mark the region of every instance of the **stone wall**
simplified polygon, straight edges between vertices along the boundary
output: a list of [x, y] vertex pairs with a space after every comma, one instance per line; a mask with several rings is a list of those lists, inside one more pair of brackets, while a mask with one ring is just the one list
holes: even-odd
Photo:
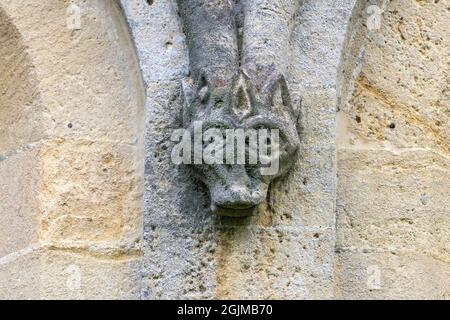
[[145, 98], [142, 93], [141, 78], [126, 24], [117, 5], [110, 1], [83, 1], [79, 25], [73, 19], [78, 19], [69, 2], [59, 0], [39, 1], [29, 0], [25, 2], [2, 0], [0, 6], [1, 47], [0, 52], [0, 178], [1, 203], [0, 208], [0, 298], [138, 298], [140, 294], [139, 278], [140, 258], [139, 242], [142, 232], [143, 110]]

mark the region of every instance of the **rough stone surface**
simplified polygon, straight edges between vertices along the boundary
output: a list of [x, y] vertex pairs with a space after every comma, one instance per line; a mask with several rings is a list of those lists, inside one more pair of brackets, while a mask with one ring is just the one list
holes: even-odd
[[39, 205], [37, 197], [39, 193], [38, 167], [36, 163], [37, 154], [36, 150], [20, 150], [15, 154], [11, 155], [7, 158], [0, 161], [0, 175], [2, 179], [0, 186], [0, 192], [2, 199], [0, 209], [0, 257], [16, 252], [39, 242], [39, 232], [38, 219]]
[[68, 299], [139, 299], [140, 295], [140, 272], [141, 264], [138, 254], [137, 256], [123, 255], [115, 257], [93, 256], [75, 252], [55, 250], [46, 250], [41, 253], [40, 260], [40, 266], [45, 272], [41, 271], [40, 288], [41, 295], [47, 299], [59, 299], [62, 297]]
[[[140, 294], [139, 279], [140, 248], [139, 243], [142, 233], [143, 113], [145, 100], [139, 70], [126, 23], [117, 4], [109, 1], [28, 1], [26, 6], [16, 1], [2, 0], [0, 4], [0, 37], [2, 44], [0, 51], [0, 189], [1, 193], [0, 216], [0, 298], [138, 298]], [[68, 289], [63, 270], [69, 264], [85, 273], [81, 286], [72, 290]], [[76, 3], [80, 9], [80, 24], [72, 29], [68, 22], [75, 17], [70, 5]]]
[[9, 255], [3, 256], [0, 260], [0, 299], [4, 300], [11, 299], [16, 299], [33, 300], [42, 298], [40, 291], [40, 270], [40, 257], [39, 252], [32, 247], [26, 248], [28, 249], [21, 250]]
[[[347, 87], [343, 92], [341, 110], [338, 115], [338, 157], [337, 232], [336, 297], [343, 298], [449, 299], [450, 291], [448, 279], [450, 270], [449, 241], [450, 212], [448, 206], [450, 193], [449, 154], [449, 61], [448, 51], [450, 35], [448, 27], [450, 16], [447, 3], [443, 1], [420, 1], [403, 0], [390, 2], [384, 10], [379, 29], [368, 31], [355, 30], [352, 50], [357, 57], [349, 70], [353, 70], [354, 82], [347, 82]], [[364, 26], [354, 22], [355, 28], [366, 30]]]
[[135, 147], [118, 143], [102, 142], [93, 143], [89, 140], [56, 140], [42, 144], [39, 155], [45, 168], [42, 173], [42, 190], [39, 196], [42, 202], [41, 231], [41, 238], [50, 243], [64, 243], [86, 245], [103, 243], [126, 242], [130, 245], [139, 240], [141, 233], [141, 213], [139, 200], [141, 196], [139, 173], [135, 167], [139, 159], [135, 154]]
[[450, 274], [447, 262], [434, 259], [428, 255], [415, 252], [411, 253], [393, 254], [389, 252], [352, 252], [346, 251], [340, 254], [336, 267], [338, 271], [338, 276], [336, 280], [336, 298], [344, 299], [426, 299], [449, 300], [449, 293], [448, 279]]
[[[0, 299], [214, 299], [289, 299], [450, 299], [450, 225], [448, 203], [450, 192], [449, 5], [443, 0], [233, 0], [214, 0], [213, 14], [221, 15], [224, 8], [233, 8], [226, 17], [186, 21], [186, 5], [203, 3], [207, 0], [91, 0], [28, 0], [26, 5], [16, 0], [0, 0]], [[207, 68], [216, 79], [222, 79], [244, 66], [253, 82], [264, 82], [274, 69], [285, 77], [293, 105], [300, 110], [298, 158], [287, 176], [273, 183], [257, 215], [245, 218], [223, 218], [211, 213], [209, 190], [171, 162], [172, 131], [182, 127], [183, 81]], [[236, 17], [236, 34], [221, 26], [233, 15]], [[236, 70], [220, 63], [229, 60], [242, 62]], [[222, 39], [211, 42], [211, 34]]]
[[[45, 135], [45, 119], [43, 115], [43, 109], [40, 103], [37, 88], [37, 82], [33, 72], [32, 63], [29, 54], [25, 51], [25, 47], [23, 41], [19, 32], [5, 12], [0, 7], [0, 41], [2, 44], [0, 51], [1, 62], [0, 67], [0, 102], [1, 106], [0, 113], [0, 117], [2, 121], [0, 128], [0, 154], [5, 155], [23, 145], [37, 141]], [[21, 128], [21, 130], [16, 130], [16, 128]]]

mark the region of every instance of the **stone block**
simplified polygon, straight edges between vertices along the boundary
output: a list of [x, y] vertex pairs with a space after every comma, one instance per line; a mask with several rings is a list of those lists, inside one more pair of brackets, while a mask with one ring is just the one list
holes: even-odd
[[43, 241], [54, 244], [65, 244], [86, 246], [92, 244], [111, 243], [132, 244], [139, 240], [142, 228], [142, 184], [140, 160], [134, 146], [112, 143], [104, 143], [87, 140], [56, 140], [45, 143], [40, 151], [39, 155], [42, 166], [42, 187], [39, 198], [42, 203], [42, 210], [41, 233]]
[[92, 299], [96, 300], [109, 299], [123, 299], [127, 300], [140, 298], [140, 261], [139, 256], [121, 256], [113, 258], [92, 256], [81, 253], [68, 252], [57, 250], [45, 250], [40, 257], [41, 269], [40, 279], [41, 283], [41, 299]]
[[338, 214], [337, 223], [337, 248], [344, 248], [351, 247], [398, 252], [405, 251], [409, 252], [426, 253], [438, 259], [449, 261], [450, 257], [448, 244], [450, 239], [447, 231], [450, 225], [450, 217], [447, 202], [450, 191], [449, 160], [437, 154], [426, 151], [406, 151], [399, 153], [394, 153], [387, 151], [360, 151], [342, 150], [339, 154], [339, 171], [337, 209]]
[[388, 252], [339, 252], [336, 261], [336, 299], [450, 299], [450, 285], [448, 280], [450, 275], [449, 263], [420, 253], [406, 254], [395, 254]]

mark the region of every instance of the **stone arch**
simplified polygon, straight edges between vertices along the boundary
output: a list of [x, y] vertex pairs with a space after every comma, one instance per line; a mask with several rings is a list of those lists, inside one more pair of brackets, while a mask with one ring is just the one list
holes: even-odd
[[[0, 53], [0, 131], [2, 135], [0, 143], [0, 187], [2, 191], [0, 246], [0, 277], [0, 298], [135, 298], [139, 297], [139, 242], [142, 234], [143, 128], [145, 91], [133, 44], [117, 1], [32, 1], [26, 6], [14, 1], [4, 1], [0, 6], [0, 35], [2, 42]], [[80, 17], [72, 17], [78, 10], [72, 11], [71, 4], [79, 7]], [[79, 25], [70, 25], [73, 18], [81, 19]]]
[[[337, 278], [337, 298], [436, 299], [448, 297], [450, 288], [445, 278], [449, 271], [446, 229], [449, 225], [447, 202], [449, 191], [449, 130], [448, 51], [450, 34], [447, 26], [450, 16], [445, 3], [437, 1], [362, 1], [354, 14], [355, 19], [347, 43], [346, 64], [342, 66], [342, 73], [337, 138], [338, 159], [337, 218]], [[379, 24], [373, 24], [372, 15], [380, 12]], [[377, 6], [380, 10], [371, 10], [368, 6]]]

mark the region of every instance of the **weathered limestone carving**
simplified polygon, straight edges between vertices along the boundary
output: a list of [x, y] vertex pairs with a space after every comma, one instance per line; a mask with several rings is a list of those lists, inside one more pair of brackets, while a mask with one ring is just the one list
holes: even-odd
[[[190, 77], [183, 82], [185, 103], [183, 115], [183, 123], [185, 128], [193, 131], [193, 124], [200, 121], [208, 127], [222, 130], [233, 129], [279, 129], [279, 169], [276, 173], [268, 175], [261, 174], [261, 164], [254, 165], [234, 164], [197, 164], [190, 166], [194, 175], [207, 186], [210, 194], [212, 212], [222, 216], [247, 216], [255, 213], [259, 204], [264, 202], [271, 184], [275, 179], [285, 176], [295, 162], [299, 147], [299, 137], [297, 129], [299, 109], [292, 105], [285, 75], [287, 69], [289, 41], [291, 30], [291, 23], [299, 5], [299, 0], [266, 1], [267, 5], [261, 9], [261, 1], [197, 0], [179, 0], [178, 4], [189, 49], [190, 67]], [[263, 20], [270, 25], [270, 30], [281, 31], [276, 34], [266, 34], [261, 29]]]

